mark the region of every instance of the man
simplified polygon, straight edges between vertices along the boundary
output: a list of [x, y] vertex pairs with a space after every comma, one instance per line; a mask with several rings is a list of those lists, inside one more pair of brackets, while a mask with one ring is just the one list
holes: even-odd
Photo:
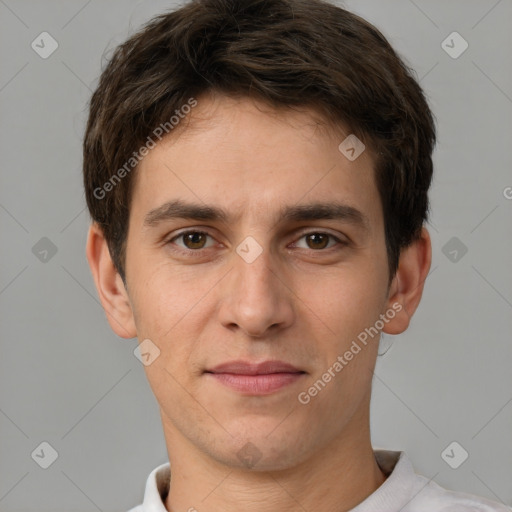
[[155, 19], [116, 50], [92, 98], [84, 145], [84, 179], [87, 202], [93, 220], [87, 244], [87, 255], [98, 292], [112, 329], [123, 338], [137, 337], [148, 380], [159, 403], [170, 464], [157, 467], [148, 478], [143, 504], [133, 511], [293, 511], [297, 510], [410, 512], [512, 510], [479, 497], [447, 491], [415, 473], [405, 453], [372, 449], [369, 424], [371, 387], [380, 333], [398, 334], [406, 330], [419, 303], [431, 261], [430, 236], [425, 228], [435, 135], [434, 121], [422, 90], [380, 32], [360, 18], [340, 8], [315, 0], [198, 0]]

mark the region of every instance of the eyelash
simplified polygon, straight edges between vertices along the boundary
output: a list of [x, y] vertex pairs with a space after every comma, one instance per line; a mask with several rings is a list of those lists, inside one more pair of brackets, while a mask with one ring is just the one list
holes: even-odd
[[[349, 244], [345, 241], [339, 239], [339, 238], [328, 232], [320, 231], [310, 231], [301, 233], [299, 240], [309, 235], [316, 234], [325, 235], [342, 247]], [[195, 233], [204, 235], [215, 238], [207, 232], [196, 229], [191, 230], [183, 231], [169, 239], [166, 243], [166, 245], [172, 246], [174, 241], [181, 238], [186, 235]], [[187, 255], [197, 256], [201, 256], [203, 251], [209, 249], [208, 247], [199, 249], [177, 248], [173, 247], [172, 251]], [[327, 252], [335, 246], [322, 249], [309, 249], [310, 251], [319, 253], [323, 252]]]

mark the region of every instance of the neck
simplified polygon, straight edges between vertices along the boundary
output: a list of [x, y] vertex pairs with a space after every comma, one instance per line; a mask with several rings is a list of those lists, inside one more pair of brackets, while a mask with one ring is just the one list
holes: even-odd
[[194, 446], [164, 420], [164, 428], [171, 466], [171, 487], [165, 503], [168, 512], [186, 511], [231, 512], [242, 510], [249, 512], [290, 512], [300, 510], [322, 510], [328, 512], [349, 512], [382, 485], [386, 478], [376, 462], [370, 440], [369, 426], [361, 428], [361, 422], [354, 422], [345, 429], [342, 435], [293, 467], [277, 471], [259, 471], [235, 468], [218, 462]]

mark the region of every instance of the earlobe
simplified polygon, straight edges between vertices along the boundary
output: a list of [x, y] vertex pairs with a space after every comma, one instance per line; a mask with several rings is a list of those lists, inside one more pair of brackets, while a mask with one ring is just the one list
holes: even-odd
[[123, 338], [132, 338], [137, 337], [133, 313], [127, 292], [123, 282], [112, 261], [106, 240], [100, 227], [95, 222], [90, 226], [89, 230], [86, 248], [86, 254], [100, 300], [103, 307], [112, 330], [119, 336]]
[[387, 307], [393, 309], [397, 312], [393, 319], [388, 322], [383, 329], [383, 332], [390, 334], [399, 334], [403, 332], [408, 328], [411, 319], [418, 306], [422, 296], [425, 281], [431, 266], [431, 258], [432, 252], [430, 236], [426, 228], [423, 226], [420, 238], [407, 247], [402, 250], [400, 257], [398, 269], [393, 279], [390, 289]]

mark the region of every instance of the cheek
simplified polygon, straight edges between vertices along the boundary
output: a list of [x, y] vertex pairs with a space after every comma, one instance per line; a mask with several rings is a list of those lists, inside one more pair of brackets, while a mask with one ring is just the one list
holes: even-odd
[[206, 292], [217, 280], [212, 279], [212, 285], [199, 284], [192, 271], [181, 272], [170, 266], [168, 262], [154, 263], [147, 258], [135, 277], [131, 296], [139, 341], [149, 338], [159, 348], [159, 355], [152, 363], [144, 368], [149, 383], [160, 404], [165, 408], [173, 406], [185, 399], [183, 388], [193, 389], [191, 381], [194, 375], [195, 357], [201, 332], [204, 326], [201, 322], [201, 318], [210, 318], [205, 308], [209, 306], [204, 296]]
[[191, 361], [197, 343], [205, 326], [205, 322], [211, 319], [212, 297], [215, 287], [219, 282], [219, 273], [214, 271], [200, 272], [197, 266], [183, 267], [178, 268], [167, 261], [153, 261], [149, 258], [145, 258], [145, 264], [139, 267], [140, 271], [135, 274], [133, 289], [131, 296], [136, 327], [139, 339], [150, 338], [160, 349], [159, 363], [174, 373], [181, 374]]
[[[353, 267], [333, 272], [321, 279], [317, 279], [314, 287], [308, 286], [305, 279], [302, 295], [308, 298], [304, 310], [314, 322], [312, 328], [317, 342], [316, 351], [321, 354], [314, 373], [303, 390], [302, 399], [309, 400], [310, 415], [315, 417], [323, 424], [329, 424], [330, 431], [334, 431], [355, 412], [371, 386], [372, 374], [375, 365], [379, 337], [373, 329], [385, 303], [385, 289], [387, 283], [375, 268], [366, 265], [360, 269]], [[307, 295], [303, 295], [307, 289]]]
[[134, 305], [137, 328], [144, 333], [149, 333], [158, 338], [179, 327], [181, 322], [188, 314], [192, 314], [207, 289], [208, 285], [190, 270], [173, 267], [167, 261], [157, 260], [141, 257], [139, 266], [133, 265], [134, 269], [132, 276], [134, 276], [131, 297]]
[[318, 336], [318, 342], [322, 344], [324, 338], [327, 342], [329, 352], [342, 350], [365, 329], [375, 324], [384, 306], [386, 299], [386, 280], [375, 264], [342, 267], [314, 275], [305, 274], [300, 280], [300, 291], [297, 295], [302, 298], [305, 305], [304, 313], [315, 322], [315, 330], [325, 336]]

